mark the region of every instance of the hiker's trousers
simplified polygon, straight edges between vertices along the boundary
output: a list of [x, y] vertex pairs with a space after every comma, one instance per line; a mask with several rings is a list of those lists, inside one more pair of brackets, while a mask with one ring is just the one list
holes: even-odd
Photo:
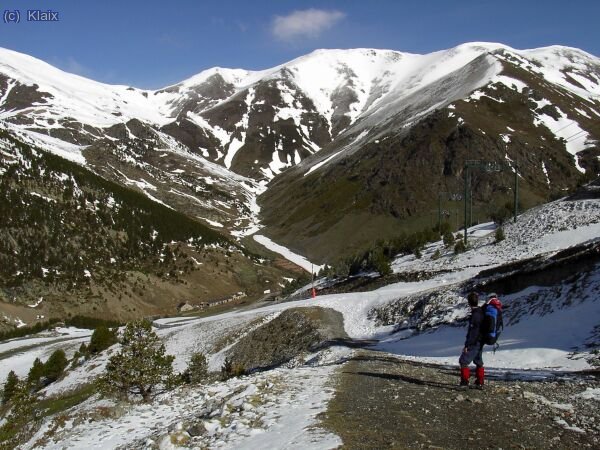
[[481, 367], [484, 365], [482, 357], [483, 349], [485, 344], [482, 342], [480, 342], [469, 348], [467, 352], [462, 352], [459, 359], [459, 363], [460, 367], [467, 367], [473, 362], [477, 367]]

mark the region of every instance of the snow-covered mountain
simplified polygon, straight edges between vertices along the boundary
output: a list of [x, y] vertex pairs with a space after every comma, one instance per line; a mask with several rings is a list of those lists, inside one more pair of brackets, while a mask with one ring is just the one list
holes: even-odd
[[[512, 79], [500, 76], [503, 61], [509, 61], [533, 73], [540, 74], [548, 81], [589, 102], [589, 109], [582, 109], [581, 115], [596, 116], [600, 93], [599, 62], [597, 58], [580, 50], [557, 46], [540, 49], [519, 51], [500, 44], [470, 43], [451, 49], [424, 55], [411, 54], [388, 50], [359, 49], [347, 50], [319, 50], [274, 68], [261, 71], [215, 68], [204, 71], [178, 84], [154, 91], [142, 90], [131, 87], [107, 85], [65, 72], [32, 57], [3, 49], [0, 53], [2, 119], [32, 131], [53, 135], [76, 144], [86, 144], [106, 135], [107, 128], [137, 119], [157, 129], [164, 127], [170, 130], [188, 120], [195, 128], [195, 134], [214, 142], [188, 146], [190, 151], [199, 153], [230, 168], [242, 170], [241, 163], [234, 164], [237, 154], [250, 151], [251, 144], [265, 144], [272, 160], [260, 158], [258, 163], [249, 164], [255, 176], [262, 172], [269, 179], [287, 166], [295, 164], [359, 122], [362, 128], [385, 125], [386, 121], [411, 106], [413, 122], [428, 112], [457, 100], [494, 81], [512, 87]], [[287, 121], [297, 132], [296, 143], [277, 130]], [[260, 126], [267, 121], [271, 126]]]
[[[552, 191], [572, 186], [582, 171], [599, 172], [600, 59], [577, 49], [557, 46], [531, 50], [516, 50], [502, 44], [472, 43], [424, 55], [372, 49], [319, 50], [276, 67], [260, 71], [213, 68], [174, 85], [155, 91], [103, 84], [62, 71], [32, 57], [0, 49], [0, 119], [3, 127], [35, 144], [82, 163], [86, 163], [103, 176], [137, 188], [174, 207], [233, 233], [247, 233], [257, 228], [256, 197], [276, 175], [261, 203], [264, 221], [271, 234], [305, 253], [324, 258], [306, 238], [293, 243], [288, 236], [299, 232], [285, 226], [302, 211], [332, 208], [335, 214], [324, 221], [339, 224], [342, 215], [365, 213], [355, 204], [374, 203], [369, 214], [396, 221], [423, 214], [437, 198], [437, 191], [453, 189], [465, 158], [499, 158], [507, 162], [534, 154], [536, 168], [521, 166], [522, 175], [533, 180], [532, 194], [534, 204]], [[394, 161], [398, 144], [422, 163], [440, 161], [432, 172], [434, 191], [408, 205], [389, 196], [380, 183], [396, 183], [402, 192], [402, 180], [413, 177], [415, 169], [407, 160]], [[386, 179], [369, 182], [381, 172], [360, 162], [375, 159], [386, 166]], [[326, 191], [341, 190], [344, 205], [328, 206]], [[340, 173], [350, 180], [361, 179], [347, 191], [338, 182]], [[327, 226], [325, 232], [340, 234], [341, 228]], [[301, 226], [324, 224], [315, 218]], [[358, 190], [372, 198], [356, 198]]]

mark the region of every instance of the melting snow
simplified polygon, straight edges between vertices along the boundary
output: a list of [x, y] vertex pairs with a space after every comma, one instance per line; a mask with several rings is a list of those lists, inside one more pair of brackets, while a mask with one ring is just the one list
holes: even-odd
[[306, 271], [310, 273], [312, 269], [314, 273], [318, 273], [324, 266], [313, 264], [304, 257], [295, 253], [288, 249], [274, 242], [265, 236], [259, 235], [253, 235], [254, 240], [270, 250], [279, 254], [290, 261], [306, 270]]
[[35, 308], [41, 304], [43, 300], [43, 297], [40, 297], [37, 302], [36, 302], [33, 304], [26, 305], [31, 308]]
[[245, 143], [246, 131], [248, 127], [249, 114], [255, 95], [255, 88], [249, 88], [245, 101], [246, 105], [246, 111], [240, 121], [235, 125], [241, 138], [234, 137], [231, 141], [227, 149], [227, 152], [224, 161], [225, 166], [230, 170], [233, 159], [238, 151]]
[[546, 178], [546, 180], [549, 187], [550, 185], [550, 180], [549, 178], [547, 169], [544, 161], [542, 161], [542, 170]]
[[215, 227], [221, 228], [224, 226], [220, 223], [206, 218], [202, 218], [202, 220], [206, 221], [209, 224]]
[[[560, 116], [557, 120], [546, 114], [536, 113], [535, 125], [538, 126], [542, 125], [546, 127], [558, 138], [566, 140], [566, 147], [568, 152], [574, 155], [592, 145], [588, 140], [589, 134], [579, 126], [579, 124], [573, 120], [569, 119], [565, 113], [555, 106]], [[585, 171], [578, 166], [578, 169], [583, 172]]]

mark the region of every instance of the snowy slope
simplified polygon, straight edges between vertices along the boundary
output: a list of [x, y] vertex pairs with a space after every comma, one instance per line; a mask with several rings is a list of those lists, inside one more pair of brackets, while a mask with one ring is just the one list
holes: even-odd
[[[600, 200], [560, 201], [529, 211], [507, 229], [506, 246], [490, 243], [493, 227], [486, 225], [470, 229], [472, 249], [460, 256], [444, 255], [440, 260], [449, 271], [420, 282], [390, 284], [375, 291], [321, 296], [314, 299], [272, 305], [258, 309], [232, 312], [205, 318], [172, 318], [155, 321], [156, 330], [166, 344], [168, 352], [175, 355], [177, 371], [184, 369], [192, 352], [205, 351], [216, 363], [223, 352], [223, 339], [228, 336], [242, 337], [248, 330], [276, 317], [278, 312], [288, 308], [316, 305], [335, 309], [343, 314], [345, 331], [353, 338], [368, 338], [378, 340], [377, 348], [406, 359], [454, 365], [463, 343], [468, 309], [459, 294], [460, 286], [483, 270], [517, 260], [550, 256], [573, 245], [598, 241], [600, 220]], [[200, 418], [207, 431], [202, 439], [212, 448], [335, 448], [341, 444], [337, 437], [318, 429], [316, 416], [325, 409], [333, 392], [328, 383], [351, 350], [332, 347], [295, 370], [282, 368], [214, 384], [202, 389], [182, 388], [164, 395], [153, 405], [135, 405], [124, 408], [111, 401], [93, 397], [68, 413], [83, 420], [63, 425], [57, 433], [51, 420], [47, 420], [29, 445], [49, 433], [43, 448], [136, 446], [153, 442], [169, 449], [171, 437], [181, 434]], [[505, 311], [506, 326], [498, 352], [485, 351], [484, 359], [491, 374], [496, 376], [543, 377], [554, 371], [590, 369], [589, 358], [599, 339], [600, 307], [600, 264], [596, 263], [593, 269], [574, 279], [559, 280], [552, 286], [532, 286], [501, 298], [509, 308]], [[372, 317], [372, 310], [436, 292], [444, 301], [440, 307], [432, 304], [422, 333], [412, 327], [396, 333], [396, 325], [379, 325]], [[94, 378], [102, 371], [107, 359], [107, 353], [86, 363], [46, 389], [48, 395], [71, 389]], [[27, 346], [47, 343], [44, 355], [59, 344], [47, 336], [2, 343], [3, 367], [14, 367], [22, 356], [8, 352], [21, 348], [26, 354]], [[432, 270], [431, 252], [442, 243], [432, 245], [421, 260], [398, 259], [394, 270]], [[83, 335], [71, 332], [72, 340], [62, 343], [68, 349], [79, 343]], [[99, 411], [117, 407], [117, 416], [97, 418]], [[31, 356], [39, 354], [37, 346]]]
[[530, 66], [530, 69], [543, 75], [545, 79], [552, 83], [556, 83], [577, 95], [588, 100], [598, 100], [600, 96], [600, 76], [596, 73], [591, 72], [590, 68], [600, 69], [600, 63], [597, 57], [579, 49], [560, 46], [552, 46], [543, 48], [520, 51], [519, 55], [537, 62], [539, 66]]
[[[188, 118], [198, 126], [198, 133], [206, 133], [220, 142], [217, 160], [229, 168], [236, 152], [244, 146], [248, 130], [248, 118], [264, 101], [250, 95], [257, 87], [275, 83], [283, 103], [276, 105], [274, 121], [293, 119], [300, 135], [313, 153], [321, 147], [312, 140], [310, 123], [301, 121], [303, 114], [315, 112], [328, 123], [330, 138], [334, 138], [333, 133], [351, 129], [354, 123], [363, 124], [352, 133], [386, 122], [399, 113], [409, 115], [411, 121], [468, 94], [492, 81], [502, 68], [494, 54], [504, 51], [525, 67], [588, 101], [600, 99], [599, 63], [597, 58], [578, 50], [559, 46], [530, 50], [516, 50], [502, 44], [488, 43], [468, 43], [450, 49], [422, 55], [375, 49], [319, 50], [276, 67], [260, 71], [237, 69], [212, 68], [172, 86], [153, 91], [124, 86], [107, 85], [65, 72], [35, 58], [5, 49], [0, 49], [0, 74], [6, 78], [0, 97], [0, 119], [11, 121], [17, 117], [26, 116], [34, 122], [18, 126], [31, 132], [35, 129], [60, 129], [69, 120], [97, 129], [80, 131], [91, 139], [103, 134], [97, 130], [137, 119], [156, 127], [179, 122], [183, 118]], [[239, 100], [239, 94], [246, 98], [241, 113], [246, 114], [246, 119], [234, 127], [209, 114], [214, 109]], [[11, 91], [18, 92], [19, 84], [34, 87], [45, 95], [44, 99], [26, 106], [10, 107]], [[299, 161], [281, 162], [273, 147], [274, 156], [270, 163], [277, 167], [270, 176]], [[313, 106], [309, 106], [302, 99], [308, 99]], [[594, 109], [589, 114], [600, 113]]]
[[[59, 115], [81, 118], [82, 122], [101, 126], [115, 124], [130, 118], [137, 118], [159, 124], [168, 119], [168, 105], [176, 95], [168, 92], [176, 90], [183, 94], [217, 73], [238, 90], [249, 87], [265, 78], [274, 77], [284, 69], [290, 70], [296, 83], [312, 100], [323, 115], [331, 115], [332, 109], [331, 96], [338, 87], [350, 80], [356, 80], [366, 96], [376, 80], [380, 86], [389, 86], [393, 83], [406, 86], [408, 80], [419, 78], [427, 70], [426, 78], [409, 86], [414, 87], [425, 84], [460, 66], [482, 53], [474, 49], [466, 53], [454, 50], [441, 52], [426, 56], [405, 54], [397, 52], [364, 49], [350, 50], [319, 50], [280, 66], [260, 72], [218, 68], [209, 69], [178, 84], [154, 91], [145, 91], [125, 86], [116, 86], [99, 83], [80, 76], [67, 73], [33, 57], [5, 49], [0, 49], [0, 72], [24, 84], [30, 85], [37, 84], [41, 91], [48, 92], [57, 98], [51, 105]], [[118, 111], [126, 115], [122, 119], [111, 114]], [[361, 98], [358, 103], [364, 105], [367, 99]], [[3, 101], [9, 93], [9, 89], [3, 93]], [[405, 79], [398, 81], [398, 75]], [[431, 67], [440, 69], [431, 71]]]
[[[32, 57], [0, 48], [0, 127], [20, 139], [81, 164], [88, 164], [99, 175], [144, 192], [148, 197], [200, 220], [237, 238], [260, 230], [258, 196], [266, 192], [262, 218], [268, 229], [274, 225], [270, 214], [287, 215], [289, 209], [312, 197], [314, 183], [306, 184], [306, 190], [299, 202], [288, 202], [287, 187], [295, 191], [298, 177], [316, 178], [354, 154], [387, 138], [387, 144], [435, 112], [464, 99], [475, 111], [487, 86], [505, 87], [526, 98], [526, 83], [501, 73], [507, 63], [548, 80], [548, 85], [574, 96], [573, 105], [554, 105], [547, 99], [538, 100], [533, 121], [540, 134], [547, 128], [556, 139], [552, 152], [562, 152], [562, 138], [578, 170], [585, 171], [577, 156], [598, 145], [594, 119], [600, 117], [600, 64], [594, 56], [564, 46], [520, 51], [497, 43], [470, 43], [424, 55], [377, 49], [319, 50], [266, 70], [211, 68], [174, 85], [153, 91], [104, 84], [65, 72]], [[552, 154], [538, 166], [549, 190], [557, 186], [555, 177], [562, 176]], [[504, 142], [519, 142], [519, 130], [502, 134]], [[280, 244], [293, 248], [295, 244], [283, 236]], [[268, 201], [271, 192], [280, 203]], [[279, 175], [279, 184], [269, 182]], [[273, 235], [285, 236], [275, 228]], [[463, 118], [455, 117], [458, 127]], [[596, 163], [593, 154], [587, 159]]]
[[[164, 123], [167, 118], [162, 110], [167, 100], [164, 95], [158, 96], [159, 100], [149, 92], [125, 86], [114, 86], [101, 83], [76, 75], [65, 72], [33, 57], [6, 49], [0, 49], [0, 73], [26, 85], [38, 85], [40, 91], [50, 93], [53, 98], [45, 105], [34, 105], [35, 115], [38, 120], [46, 122], [45, 126], [52, 127], [48, 120], [72, 117], [85, 124], [102, 127], [108, 126], [135, 118], [156, 123]], [[2, 100], [6, 100], [14, 86], [10, 84], [3, 94]], [[3, 111], [0, 118], [10, 117], [15, 111]]]
[[[242, 329], [253, 320], [265, 317], [289, 308], [307, 306], [319, 306], [332, 308], [343, 313], [345, 330], [351, 338], [392, 340], [384, 348], [400, 354], [427, 357], [451, 357], [462, 343], [460, 336], [464, 336], [464, 328], [452, 328], [433, 332], [431, 341], [427, 334], [394, 344], [399, 336], [390, 334], [394, 327], [377, 325], [370, 313], [374, 308], [381, 307], [402, 298], [460, 285], [482, 271], [518, 260], [523, 260], [538, 256], [548, 257], [563, 249], [586, 242], [597, 242], [600, 235], [600, 200], [583, 200], [571, 202], [558, 201], [530, 211], [520, 217], [517, 223], [506, 228], [506, 240], [496, 245], [491, 244], [493, 229], [488, 226], [480, 226], [470, 229], [473, 249], [456, 257], [451, 251], [436, 260], [430, 259], [435, 249], [444, 247], [441, 242], [431, 246], [418, 261], [411, 257], [399, 258], [394, 265], [394, 271], [439, 271], [440, 267], [449, 270], [424, 281], [391, 284], [373, 291], [319, 296], [315, 299], [276, 304], [258, 309], [232, 312], [200, 319], [163, 319], [156, 321], [159, 333], [166, 341], [168, 350], [176, 356], [176, 367], [180, 370], [184, 368], [187, 360], [194, 351], [204, 351], [210, 354], [212, 346], [226, 334]], [[514, 327], [509, 323], [506, 333], [506, 344], [497, 360], [497, 367], [510, 367], [579, 369], [588, 367], [584, 360], [571, 360], [566, 357], [575, 348], [581, 348], [585, 339], [600, 321], [600, 298], [596, 294], [600, 289], [600, 267], [576, 290], [568, 284], [562, 287], [526, 290], [502, 299], [507, 303], [515, 305], [539, 291], [549, 290], [541, 298], [548, 298], [548, 305], [564, 303], [565, 297], [577, 291], [577, 299], [568, 309], [560, 308], [531, 319], [540, 325], [534, 326], [515, 320]], [[463, 319], [468, 312], [464, 301], [454, 294], [453, 300], [448, 303], [443, 322]], [[549, 360], [541, 358], [527, 362], [518, 355], [528, 348], [534, 348], [542, 341], [552, 349]], [[72, 374], [73, 379], [48, 388], [55, 392], [89, 379], [83, 366]], [[452, 335], [451, 343], [433, 350], [431, 343]], [[548, 339], [556, 327], [544, 325], [544, 319], [559, 325], [562, 332]], [[23, 346], [40, 344], [39, 338], [16, 341]], [[0, 347], [0, 351], [8, 351], [17, 345], [9, 342]], [[18, 354], [4, 359], [9, 367]], [[565, 205], [572, 207], [570, 215], [564, 215]], [[584, 320], [571, 320], [574, 316]], [[539, 332], [545, 329], [548, 335]]]

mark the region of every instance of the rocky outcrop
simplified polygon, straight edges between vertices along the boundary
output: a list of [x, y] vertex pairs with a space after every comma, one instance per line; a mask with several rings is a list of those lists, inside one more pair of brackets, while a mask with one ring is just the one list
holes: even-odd
[[343, 316], [338, 312], [328, 308], [313, 307], [309, 308], [295, 308], [286, 310], [278, 316], [245, 336], [232, 347], [228, 354], [233, 363], [241, 365], [248, 371], [267, 369], [279, 366], [290, 361], [332, 345], [343, 344], [347, 336], [343, 328]]

